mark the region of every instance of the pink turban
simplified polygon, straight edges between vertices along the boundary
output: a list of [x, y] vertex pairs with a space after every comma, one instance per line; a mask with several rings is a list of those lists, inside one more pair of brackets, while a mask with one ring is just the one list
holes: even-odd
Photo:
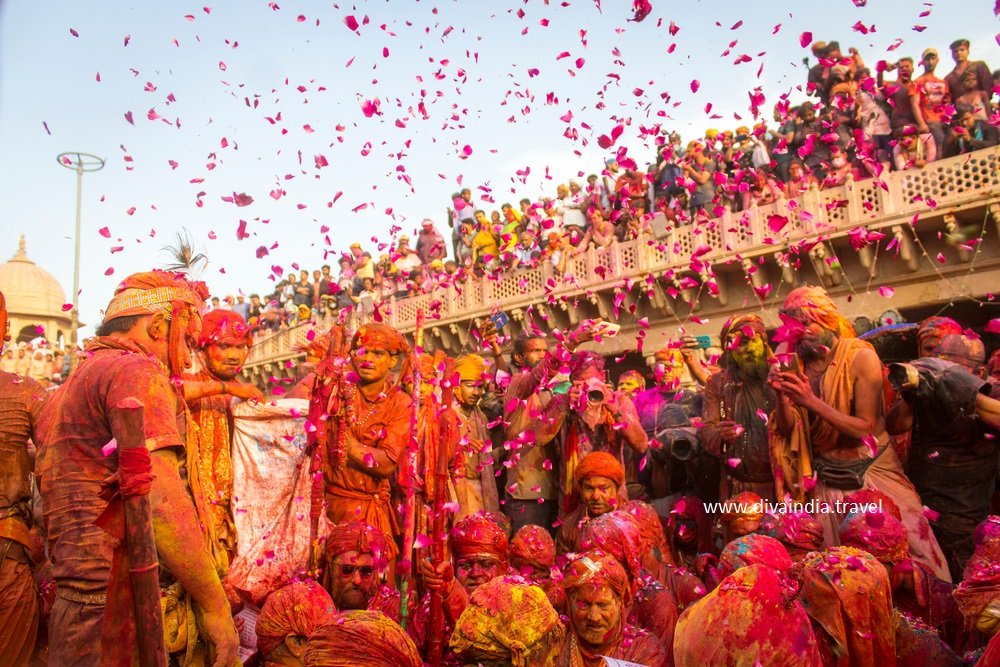
[[290, 584], [270, 594], [261, 609], [255, 628], [259, 650], [263, 657], [267, 657], [279, 647], [288, 636], [299, 636], [308, 638], [316, 628], [337, 611], [329, 594], [316, 582], [308, 580]]

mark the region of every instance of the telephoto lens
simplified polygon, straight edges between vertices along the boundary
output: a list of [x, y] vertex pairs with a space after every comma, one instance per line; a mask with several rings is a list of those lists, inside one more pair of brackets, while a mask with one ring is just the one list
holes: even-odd
[[594, 402], [602, 402], [604, 399], [604, 394], [601, 390], [592, 389], [587, 392], [587, 396], [589, 401]]

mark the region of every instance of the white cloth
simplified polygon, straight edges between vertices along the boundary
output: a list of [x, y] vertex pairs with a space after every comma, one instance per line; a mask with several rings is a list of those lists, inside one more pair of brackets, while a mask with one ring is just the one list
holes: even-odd
[[[232, 449], [233, 471], [233, 514], [238, 539], [237, 554], [230, 568], [229, 579], [236, 588], [248, 592], [255, 603], [263, 602], [264, 597], [307, 569], [309, 556], [311, 482], [306, 454], [305, 418], [310, 405], [306, 399], [283, 399], [254, 405], [249, 400], [234, 405]], [[324, 520], [320, 522], [320, 534], [327, 532]]]

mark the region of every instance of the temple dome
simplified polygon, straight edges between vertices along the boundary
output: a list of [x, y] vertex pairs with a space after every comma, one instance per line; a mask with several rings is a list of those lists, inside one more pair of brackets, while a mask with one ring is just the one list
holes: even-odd
[[[26, 255], [25, 236], [21, 235], [18, 250], [12, 259], [0, 265], [0, 290], [5, 296], [6, 304], [11, 320], [11, 332], [14, 337], [18, 337], [18, 332], [15, 328], [15, 322], [36, 323], [47, 328], [54, 325], [57, 330], [68, 333], [71, 320], [71, 313], [63, 310], [63, 305], [67, 302], [65, 292], [59, 282], [52, 273], [39, 266]], [[56, 335], [56, 331], [46, 331], [44, 337], [54, 342]]]

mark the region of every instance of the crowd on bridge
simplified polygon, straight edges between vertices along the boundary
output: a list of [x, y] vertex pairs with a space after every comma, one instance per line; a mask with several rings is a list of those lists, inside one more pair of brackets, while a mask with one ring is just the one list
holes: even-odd
[[[988, 352], [983, 338], [954, 320], [937, 316], [920, 323], [912, 360], [885, 364], [872, 344], [859, 338], [822, 287], [798, 286], [782, 302], [779, 329], [769, 332], [755, 312], [732, 317], [719, 330], [717, 357], [676, 341], [656, 352], [654, 366], [621, 372], [600, 354], [614, 323], [590, 321], [551, 336], [529, 330], [510, 341], [487, 325], [474, 338], [480, 347], [455, 358], [421, 352], [383, 322], [334, 328], [310, 340], [295, 383], [267, 395], [238, 378], [254, 335], [242, 312], [205, 308], [207, 286], [172, 272], [154, 271], [127, 276], [118, 287], [82, 361], [53, 393], [28, 377], [0, 372], [0, 497], [5, 513], [0, 522], [0, 663], [16, 665], [158, 664], [236, 664], [342, 666], [500, 665], [518, 667], [599, 667], [605, 658], [648, 667], [726, 665], [1000, 665], [1000, 517], [991, 515], [999, 477], [1000, 351]], [[0, 294], [0, 331], [7, 328]]]
[[[453, 194], [446, 211], [450, 240], [431, 218], [423, 220], [414, 240], [402, 235], [390, 246], [380, 245], [377, 259], [357, 243], [339, 258], [335, 276], [328, 264], [320, 270], [298, 270], [279, 281], [258, 309], [262, 327], [273, 330], [343, 311], [357, 313], [359, 322], [370, 321], [378, 304], [463, 282], [471, 275], [485, 275], [548, 263], [556, 277], [564, 273], [571, 257], [627, 239], [660, 235], [669, 227], [708, 223], [711, 218], [795, 198], [811, 190], [837, 187], [897, 170], [918, 169], [933, 161], [998, 145], [995, 96], [999, 80], [984, 62], [970, 59], [970, 41], [960, 38], [949, 46], [955, 67], [943, 78], [938, 74], [939, 54], [936, 48], [925, 48], [917, 64], [909, 57], [868, 66], [854, 47], [845, 55], [836, 41], [811, 44], [816, 60], [803, 87], [809, 99], [795, 106], [785, 97], [774, 108], [772, 127], [764, 119], [729, 130], [707, 129], [703, 135], [684, 144], [677, 133], [656, 128], [657, 158], [643, 168], [624, 152], [582, 180], [583, 173], [557, 186], [554, 195], [502, 204], [497, 211], [478, 206], [469, 187]], [[487, 190], [482, 201], [494, 203]]]

